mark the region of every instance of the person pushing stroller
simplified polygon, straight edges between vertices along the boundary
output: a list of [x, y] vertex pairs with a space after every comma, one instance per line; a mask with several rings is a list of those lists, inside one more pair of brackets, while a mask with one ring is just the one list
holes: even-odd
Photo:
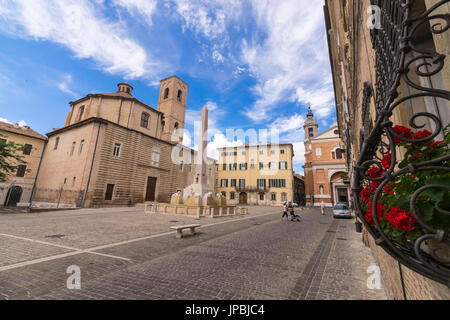
[[300, 221], [300, 217], [299, 216], [295, 214], [294, 209], [293, 203], [291, 202], [290, 201], [288, 205], [291, 218], [290, 222], [291, 221]]

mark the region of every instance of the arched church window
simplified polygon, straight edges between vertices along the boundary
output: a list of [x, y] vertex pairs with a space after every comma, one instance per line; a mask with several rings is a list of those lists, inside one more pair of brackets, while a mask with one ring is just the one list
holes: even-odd
[[178, 90], [177, 96], [177, 100], [181, 102], [182, 96], [182, 91], [180, 90]]
[[314, 136], [314, 132], [313, 128], [310, 128], [309, 127], [308, 132], [309, 137], [313, 137]]
[[164, 95], [164, 99], [167, 99], [169, 96], [169, 88], [166, 88], [165, 91]]
[[161, 126], [161, 131], [164, 132], [165, 128], [165, 121], [162, 121]]
[[174, 126], [174, 133], [176, 133], [179, 127], [179, 125], [177, 121]]
[[336, 152], [336, 158], [339, 159], [343, 159], [343, 157], [345, 150], [343, 149], [337, 149]]

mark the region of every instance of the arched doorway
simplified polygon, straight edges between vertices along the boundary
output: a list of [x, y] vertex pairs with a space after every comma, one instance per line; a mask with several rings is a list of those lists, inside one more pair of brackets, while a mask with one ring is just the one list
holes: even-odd
[[350, 199], [349, 198], [349, 187], [347, 183], [344, 182], [347, 178], [347, 174], [344, 172], [336, 172], [331, 176], [330, 183], [331, 188], [332, 192], [331, 191], [332, 196], [333, 204], [340, 203], [344, 203], [349, 204]]
[[239, 203], [242, 204], [247, 204], [247, 193], [243, 192], [242, 191], [239, 195]]
[[14, 207], [20, 202], [23, 191], [23, 189], [19, 186], [14, 186], [9, 189], [5, 202], [5, 206], [12, 206]]

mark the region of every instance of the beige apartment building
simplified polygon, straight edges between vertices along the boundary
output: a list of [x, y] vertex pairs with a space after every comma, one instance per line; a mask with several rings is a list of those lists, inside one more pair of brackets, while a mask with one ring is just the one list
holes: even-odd
[[[63, 128], [56, 129], [48, 134], [48, 146], [44, 154], [41, 169], [37, 181], [37, 191], [32, 203], [36, 206], [78, 207], [89, 207], [133, 205], [147, 201], [169, 202], [171, 194], [184, 189], [193, 180], [192, 159], [196, 152], [179, 144], [182, 140], [182, 129], [184, 129], [188, 85], [176, 76], [161, 80], [158, 108], [154, 109], [133, 96], [133, 87], [126, 83], [120, 83], [116, 93], [89, 94], [83, 98], [70, 103], [70, 108]], [[212, 187], [215, 182], [215, 164], [211, 164], [208, 171], [212, 174], [208, 181]]]
[[19, 203], [29, 203], [32, 193], [34, 184], [41, 160], [43, 151], [47, 141], [46, 137], [34, 131], [28, 126], [20, 126], [17, 124], [11, 124], [0, 121], [0, 139], [6, 142], [12, 141], [16, 144], [22, 145], [26, 148], [19, 155], [23, 157], [23, 163], [10, 163], [18, 166], [17, 171], [9, 176], [8, 181], [4, 183], [0, 183], [0, 205], [5, 206], [15, 206]]
[[294, 153], [292, 144], [272, 144], [267, 145], [247, 145], [231, 148], [219, 148], [219, 159], [217, 169], [217, 190], [225, 196], [228, 204], [272, 205], [280, 205], [285, 201], [293, 201], [294, 195], [294, 180], [293, 161]]

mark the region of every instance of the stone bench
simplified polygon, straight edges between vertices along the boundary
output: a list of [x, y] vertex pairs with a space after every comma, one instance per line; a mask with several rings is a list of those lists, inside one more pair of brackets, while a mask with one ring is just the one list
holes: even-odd
[[191, 234], [194, 235], [196, 234], [195, 229], [196, 228], [202, 226], [198, 224], [191, 224], [193, 225], [177, 226], [173, 226], [169, 228], [177, 231], [176, 237], [180, 239], [184, 237], [183, 236], [182, 230], [186, 229], [190, 229], [191, 230]]

